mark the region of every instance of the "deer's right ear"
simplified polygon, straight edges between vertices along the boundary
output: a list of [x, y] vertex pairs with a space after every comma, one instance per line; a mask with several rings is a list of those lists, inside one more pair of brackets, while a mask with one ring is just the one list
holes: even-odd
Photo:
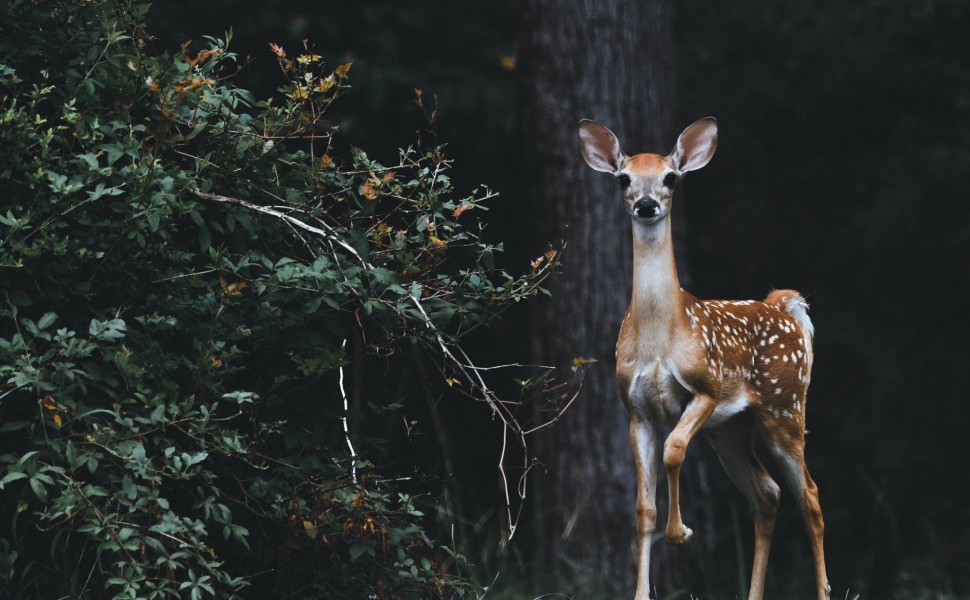
[[590, 167], [598, 171], [612, 173], [619, 171], [625, 158], [615, 134], [602, 125], [590, 120], [583, 120], [580, 122], [579, 133], [580, 147], [583, 158]]

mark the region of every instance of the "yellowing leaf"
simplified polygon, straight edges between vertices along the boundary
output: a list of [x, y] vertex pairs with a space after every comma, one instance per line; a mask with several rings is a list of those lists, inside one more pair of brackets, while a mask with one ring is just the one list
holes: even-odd
[[58, 406], [55, 399], [49, 394], [45, 395], [41, 402], [41, 406], [45, 409], [50, 410], [58, 410]]
[[335, 74], [340, 78], [346, 78], [351, 67], [353, 60], [339, 66], [335, 70]]
[[62, 424], [62, 419], [60, 415], [60, 414], [55, 413], [52, 418], [53, 418], [53, 421], [59, 428]]
[[314, 88], [313, 88], [315, 92], [320, 93], [325, 93], [331, 89], [335, 83], [335, 79], [333, 75], [331, 75], [323, 79], [320, 79]]
[[203, 62], [211, 56], [219, 55], [222, 51], [218, 49], [213, 50], [207, 49], [202, 50], [193, 58], [186, 56], [184, 61], [190, 66], [194, 66]]
[[325, 154], [320, 160], [320, 169], [326, 169], [331, 165], [333, 161], [332, 157], [328, 154]]
[[210, 360], [213, 367], [217, 368], [221, 367], [223, 363], [220, 359], [216, 357], [212, 357]]
[[500, 58], [500, 65], [503, 69], [511, 72], [515, 70], [517, 65], [517, 61], [515, 57], [509, 55], [505, 55]]
[[571, 363], [573, 367], [578, 367], [591, 362], [590, 359], [583, 357], [576, 357], [572, 359]]
[[367, 199], [370, 200], [376, 200], [378, 196], [377, 186], [373, 179], [369, 178], [359, 187], [359, 193]]
[[285, 57], [286, 53], [281, 46], [270, 42], [269, 46], [271, 50], [277, 57], [281, 59]]
[[312, 54], [302, 54], [297, 57], [297, 62], [304, 65], [310, 64], [312, 62], [317, 62], [322, 58], [318, 55]]
[[459, 380], [455, 378], [447, 378], [446, 381], [450, 388], [457, 384], [460, 384], [460, 380]]
[[455, 219], [459, 218], [464, 212], [474, 207], [473, 203], [464, 202], [454, 209], [452, 215]]
[[442, 247], [446, 245], [446, 242], [435, 236], [432, 235], [428, 238], [432, 245], [436, 247]]
[[551, 261], [557, 256], [558, 252], [554, 249], [548, 249], [542, 256], [538, 257], [530, 263], [532, 270], [535, 270], [542, 266], [546, 261]]
[[178, 93], [185, 93], [193, 91], [204, 86], [211, 86], [215, 84], [215, 81], [211, 79], [203, 79], [199, 77], [194, 77], [190, 79], [186, 78], [173, 85], [173, 89]]
[[246, 282], [241, 281], [228, 284], [224, 278], [220, 277], [219, 282], [222, 289], [223, 293], [229, 296], [237, 296], [241, 295], [242, 291], [246, 286]]
[[295, 100], [303, 100], [309, 98], [309, 91], [305, 86], [299, 85], [294, 88], [294, 90], [288, 94], [288, 97]]
[[315, 537], [315, 526], [311, 521], [307, 520], [303, 520], [302, 523], [305, 532], [309, 538], [314, 539]]

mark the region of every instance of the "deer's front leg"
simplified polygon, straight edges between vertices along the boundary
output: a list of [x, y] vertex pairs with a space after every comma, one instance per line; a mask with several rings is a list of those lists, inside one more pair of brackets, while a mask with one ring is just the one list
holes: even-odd
[[650, 585], [649, 580], [651, 537], [656, 528], [656, 495], [658, 467], [657, 452], [659, 445], [656, 426], [652, 422], [640, 417], [632, 416], [630, 424], [630, 438], [638, 481], [636, 504], [638, 544], [636, 600], [649, 600]]
[[682, 523], [679, 502], [679, 473], [688, 445], [713, 412], [715, 405], [714, 399], [699, 393], [689, 403], [677, 424], [665, 442], [663, 458], [668, 477], [669, 503], [668, 520], [665, 531], [665, 537], [668, 542], [675, 544], [682, 544], [688, 541], [693, 532]]

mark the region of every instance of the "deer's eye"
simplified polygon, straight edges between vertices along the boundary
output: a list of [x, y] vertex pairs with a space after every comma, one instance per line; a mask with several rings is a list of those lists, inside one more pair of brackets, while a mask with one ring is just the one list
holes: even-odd
[[631, 182], [630, 177], [626, 174], [620, 174], [616, 178], [622, 188], [625, 189], [629, 186]]
[[676, 182], [677, 178], [675, 173], [671, 172], [665, 176], [663, 181], [663, 185], [668, 188], [673, 188]]

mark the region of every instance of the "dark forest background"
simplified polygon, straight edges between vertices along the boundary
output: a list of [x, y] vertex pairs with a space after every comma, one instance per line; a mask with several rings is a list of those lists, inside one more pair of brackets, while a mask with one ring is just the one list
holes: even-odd
[[[965, 444], [970, 402], [962, 386], [970, 369], [966, 286], [970, 251], [970, 36], [970, 5], [961, 1], [683, 0], [672, 6], [673, 109], [663, 146], [625, 149], [666, 153], [683, 126], [704, 115], [719, 118], [719, 151], [709, 167], [689, 178], [681, 193], [681, 265], [689, 276], [685, 286], [701, 298], [761, 298], [773, 287], [794, 287], [807, 295], [816, 329], [816, 360], [810, 396], [808, 460], [821, 491], [832, 596], [873, 598], [970, 598], [970, 508], [965, 500], [970, 481]], [[505, 242], [508, 262], [525, 265], [546, 240], [535, 238], [546, 200], [535, 196], [522, 119], [523, 3], [507, 0], [488, 2], [304, 2], [211, 0], [204, 2], [157, 2], [148, 17], [157, 47], [172, 52], [232, 28], [232, 47], [242, 58], [239, 82], [260, 98], [272, 95], [282, 79], [268, 42], [296, 50], [306, 42], [332, 65], [353, 60], [351, 90], [339, 101], [342, 142], [366, 147], [373, 158], [392, 162], [399, 146], [429, 125], [414, 101], [416, 87], [437, 100], [436, 134], [456, 160], [453, 179], [459, 188], [485, 183], [502, 194], [491, 211], [489, 235]], [[438, 477], [431, 500], [442, 504], [439, 535], [454, 538], [473, 564], [474, 576], [498, 597], [529, 597], [556, 590], [589, 597], [583, 586], [537, 575], [536, 551], [557, 541], [538, 539], [535, 517], [543, 507], [526, 506], [521, 531], [508, 543], [495, 465], [499, 438], [487, 429], [487, 408], [444, 399], [433, 414], [420, 403], [406, 409], [417, 426], [408, 430], [396, 421], [385, 424], [397, 468]], [[674, 557], [695, 565], [683, 590], [704, 599], [739, 596], [748, 576], [751, 536], [743, 502], [718, 467], [706, 472], [712, 538]], [[811, 594], [808, 547], [794, 503], [783, 498], [769, 570], [769, 592]], [[530, 323], [550, 305], [544, 297], [511, 311], [468, 344], [484, 362], [530, 362]], [[623, 410], [618, 398], [586, 397], [577, 400]], [[629, 234], [624, 230], [600, 232], [604, 240]], [[543, 486], [543, 469], [535, 469], [533, 486]], [[698, 461], [709, 452], [704, 443], [695, 445]], [[606, 123], [624, 133], [631, 124]], [[571, 133], [577, 122], [562, 122]]]

